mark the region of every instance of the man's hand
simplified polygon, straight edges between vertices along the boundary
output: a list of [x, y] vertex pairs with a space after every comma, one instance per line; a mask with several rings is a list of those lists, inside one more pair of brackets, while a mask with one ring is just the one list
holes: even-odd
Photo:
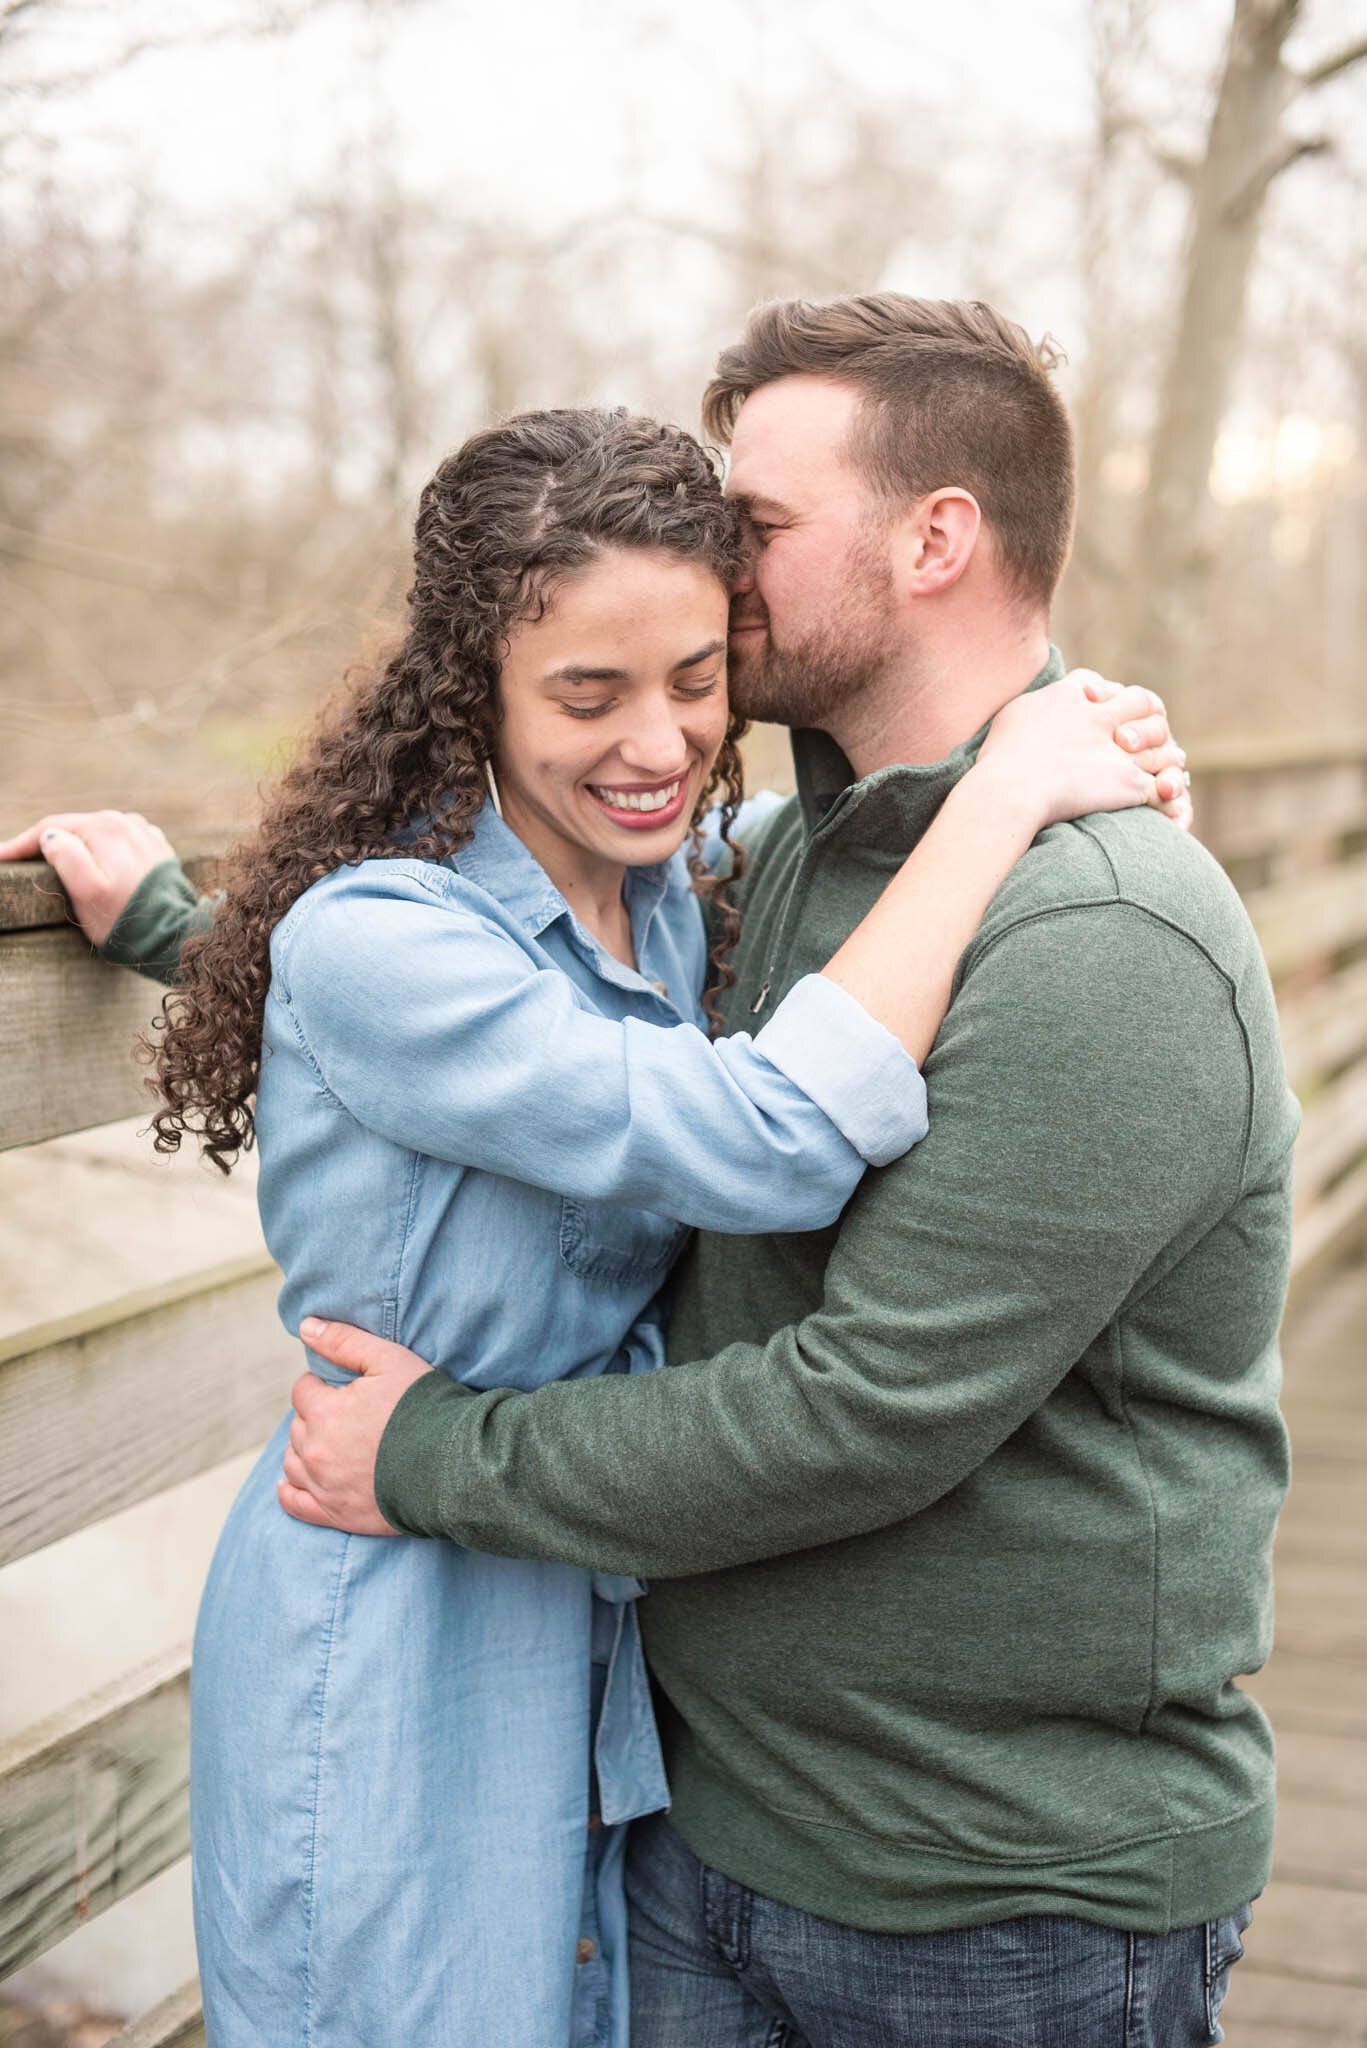
[[304, 1318], [299, 1335], [312, 1351], [361, 1376], [349, 1385], [332, 1386], [308, 1372], [291, 1389], [295, 1414], [277, 1493], [282, 1507], [295, 1517], [317, 1525], [365, 1535], [391, 1535], [399, 1533], [379, 1514], [372, 1478], [380, 1439], [398, 1401], [414, 1380], [433, 1370], [409, 1350], [349, 1325]]
[[46, 859], [69, 895], [79, 926], [94, 946], [103, 945], [137, 886], [152, 868], [176, 856], [166, 836], [139, 813], [108, 810], [90, 813], [51, 814], [16, 837], [0, 844], [0, 860]]

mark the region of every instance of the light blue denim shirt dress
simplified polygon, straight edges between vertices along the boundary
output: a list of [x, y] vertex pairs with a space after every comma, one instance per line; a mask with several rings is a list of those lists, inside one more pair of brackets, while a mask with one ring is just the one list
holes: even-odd
[[[914, 1062], [849, 996], [821, 976], [800, 983], [757, 1037], [708, 1042], [698, 1022], [706, 942], [683, 860], [627, 873], [639, 973], [620, 964], [582, 927], [529, 851], [486, 805], [470, 842], [450, 862], [371, 861], [333, 873], [301, 896], [275, 930], [257, 1115], [262, 1222], [284, 1276], [280, 1313], [292, 1332], [306, 1312], [344, 1320], [399, 1341], [470, 1385], [534, 1387], [551, 1378], [654, 1367], [662, 1357], [657, 1293], [689, 1228], [803, 1232], [834, 1220], [866, 1166], [895, 1158], [925, 1132], [924, 1091]], [[633, 1604], [639, 1584], [566, 1566], [488, 1557], [443, 1542], [346, 1536], [289, 1519], [275, 1501], [289, 1418], [284, 1419], [232, 1509], [206, 1585], [196, 1639], [192, 1693], [192, 1819], [196, 1924], [210, 2048], [623, 2048], [628, 2027], [622, 1861], [626, 1822], [668, 1803]], [[335, 1381], [347, 1375], [310, 1354], [311, 1369]]]

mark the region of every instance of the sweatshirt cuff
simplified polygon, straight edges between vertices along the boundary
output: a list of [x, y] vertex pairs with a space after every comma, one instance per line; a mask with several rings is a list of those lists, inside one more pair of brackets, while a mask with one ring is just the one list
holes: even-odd
[[454, 1451], [453, 1440], [468, 1403], [476, 1393], [438, 1369], [417, 1378], [401, 1397], [384, 1430], [376, 1456], [373, 1480], [377, 1504], [384, 1519], [409, 1535], [440, 1537], [449, 1533], [443, 1523], [442, 1509]]
[[841, 986], [825, 975], [813, 974], [799, 980], [754, 1039], [754, 1048], [809, 1096], [867, 1163], [882, 1167], [900, 1156], [928, 1133], [926, 1091], [919, 1068], [902, 1044]]
[[211, 914], [207, 898], [202, 900], [177, 859], [169, 857], [152, 868], [137, 885], [103, 945], [97, 949], [103, 959], [135, 970], [161, 982], [171, 983], [178, 973], [181, 948], [188, 937], [206, 928]]

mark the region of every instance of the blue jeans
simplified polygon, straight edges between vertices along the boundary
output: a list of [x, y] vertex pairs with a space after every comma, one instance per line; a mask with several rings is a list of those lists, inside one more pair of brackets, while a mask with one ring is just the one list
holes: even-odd
[[980, 1927], [929, 1934], [880, 1934], [851, 1929], [766, 1898], [700, 1863], [661, 1816], [634, 1823], [628, 1853], [632, 2048], [1203, 2048], [1222, 2039], [1217, 2015], [1251, 1915], [1247, 1907], [1207, 1924], [1165, 1935], [1129, 1934], [1065, 1916], [1029, 1916]]

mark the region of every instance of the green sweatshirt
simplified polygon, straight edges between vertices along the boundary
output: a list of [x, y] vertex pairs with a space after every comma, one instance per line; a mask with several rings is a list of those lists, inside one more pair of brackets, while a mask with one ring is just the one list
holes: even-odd
[[[1269, 1551], [1287, 1474], [1276, 1335], [1287, 1273], [1295, 1104], [1286, 1087], [1270, 985], [1238, 897], [1203, 848], [1151, 812], [1131, 812], [1049, 829], [1008, 877], [960, 966], [951, 1010], [927, 1064], [932, 1132], [906, 1158], [866, 1176], [837, 1228], [796, 1237], [699, 1237], [678, 1276], [669, 1371], [476, 1394], [437, 1374], [409, 1389], [383, 1437], [375, 1476], [382, 1509], [396, 1525], [499, 1553], [559, 1558], [651, 1578], [641, 1617], [660, 1697], [676, 1827], [703, 1860], [764, 1893], [850, 1925], [894, 1932], [972, 1925], [1025, 1913], [1070, 1913], [1135, 1932], [1193, 1925], [1239, 1905], [1265, 1884], [1272, 1832], [1272, 1741], [1262, 1713], [1233, 1680], [1262, 1663], [1270, 1641]], [[751, 859], [728, 1025], [747, 1029], [839, 945], [972, 762], [981, 734], [937, 766], [889, 768], [856, 783], [828, 740], [798, 735], [799, 796], [764, 822]]]
[[154, 980], [170, 984], [177, 976], [181, 946], [190, 938], [207, 929], [212, 920], [213, 899], [200, 896], [176, 859], [167, 859], [151, 869], [135, 889], [99, 951], [102, 958], [133, 969]]

